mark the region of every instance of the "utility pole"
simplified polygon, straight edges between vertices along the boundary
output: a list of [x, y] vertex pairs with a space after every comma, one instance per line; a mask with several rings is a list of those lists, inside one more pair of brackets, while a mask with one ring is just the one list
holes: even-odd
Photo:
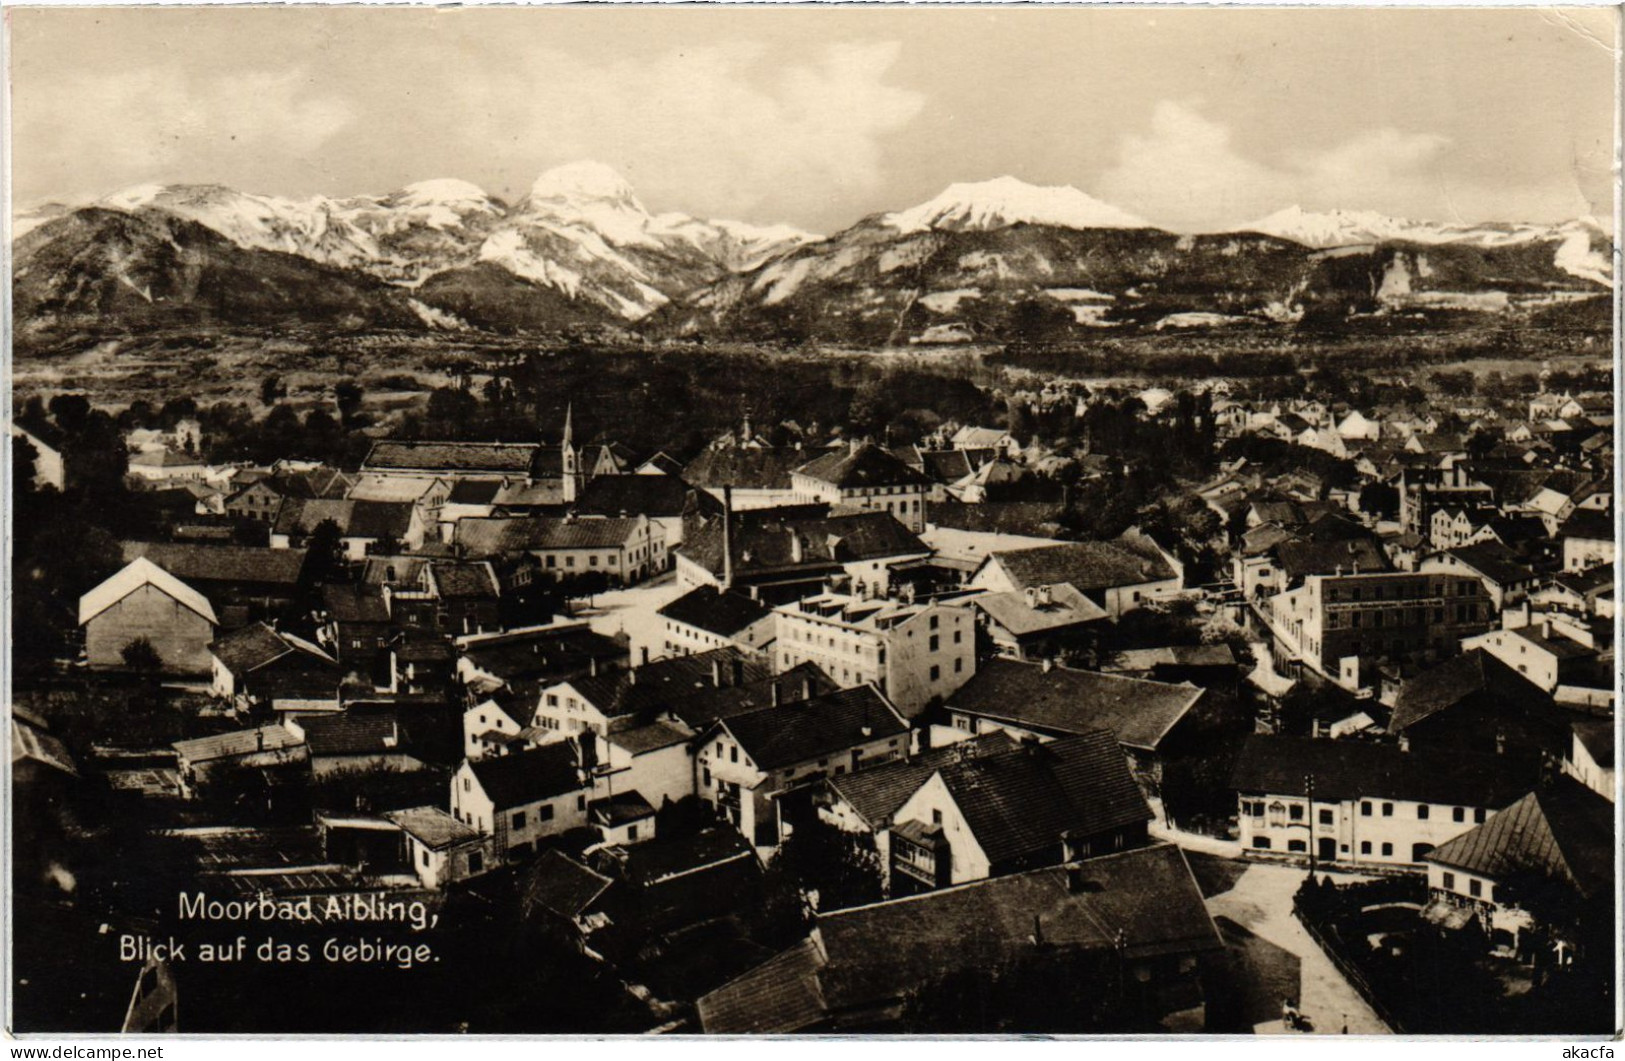
[[1315, 834], [1314, 777], [1313, 773], [1306, 773], [1304, 779], [1305, 787], [1308, 804], [1307, 812], [1308, 844], [1308, 850], [1310, 862], [1310, 874], [1312, 879], [1317, 870], [1317, 839]]

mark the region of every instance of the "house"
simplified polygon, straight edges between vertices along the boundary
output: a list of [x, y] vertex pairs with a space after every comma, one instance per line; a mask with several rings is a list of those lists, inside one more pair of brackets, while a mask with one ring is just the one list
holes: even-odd
[[756, 903], [763, 869], [754, 851], [734, 830], [724, 827], [708, 827], [692, 833], [661, 836], [635, 843], [601, 845], [584, 856], [585, 863], [596, 873], [613, 881], [608, 891], [587, 909], [604, 914], [589, 940], [592, 949], [613, 961], [630, 959], [653, 939], [699, 924], [716, 923]]
[[185, 481], [201, 481], [208, 473], [208, 467], [201, 459], [194, 455], [163, 448], [158, 450], [134, 453], [128, 459], [128, 476], [146, 483], [171, 483]]
[[798, 448], [773, 447], [753, 448], [742, 447], [726, 448], [709, 447], [681, 469], [682, 480], [720, 500], [725, 490], [731, 490], [733, 507], [740, 511], [789, 505], [797, 502], [799, 494], [792, 481], [792, 471], [808, 462], [814, 453]]
[[710, 1034], [762, 1034], [929, 1031], [908, 1023], [909, 999], [929, 996], [939, 986], [958, 985], [951, 998], [975, 997], [995, 987], [994, 973], [1073, 985], [1075, 994], [1107, 1010], [1094, 1019], [1070, 1009], [1050, 1014], [1058, 1030], [1130, 1030], [1144, 1022], [1175, 1028], [1200, 1028], [1202, 997], [1196, 976], [1199, 960], [1223, 945], [1181, 851], [1163, 844], [816, 915], [811, 936], [698, 1000], [701, 1029]]
[[398, 717], [393, 712], [347, 711], [325, 714], [290, 717], [285, 724], [292, 733], [303, 736], [307, 747], [313, 779], [366, 773], [406, 773], [425, 769], [425, 764], [408, 752]]
[[1565, 773], [1612, 802], [1616, 797], [1617, 789], [1615, 763], [1615, 727], [1612, 719], [1592, 718], [1572, 722], [1572, 743], [1570, 751], [1564, 758], [1563, 769]]
[[844, 832], [878, 834], [890, 828], [897, 811], [940, 767], [966, 758], [1008, 752], [1020, 746], [1020, 742], [1004, 730], [996, 729], [983, 734], [939, 747], [925, 748], [905, 758], [867, 767], [859, 772], [825, 777], [822, 791], [813, 798], [817, 817]]
[[1489, 595], [1494, 609], [1499, 612], [1524, 600], [1540, 581], [1540, 576], [1507, 547], [1495, 541], [1483, 541], [1476, 544], [1463, 545], [1424, 557], [1418, 569], [1424, 575], [1438, 572], [1469, 575], [1479, 578]]
[[1369, 419], [1356, 410], [1348, 413], [1336, 426], [1336, 433], [1342, 440], [1356, 440], [1379, 441], [1381, 437], [1381, 426], [1380, 422]]
[[634, 789], [592, 799], [588, 805], [588, 824], [597, 830], [604, 844], [626, 845], [654, 840], [656, 836], [656, 809], [638, 790]]
[[407, 859], [423, 888], [434, 890], [478, 876], [498, 863], [491, 853], [491, 838], [457, 819], [440, 807], [422, 806], [385, 812], [384, 817], [400, 828], [407, 851]]
[[1201, 733], [1203, 712], [1195, 711], [1206, 691], [1189, 684], [1174, 685], [1038, 663], [1028, 663], [999, 658], [983, 662], [976, 675], [951, 697], [946, 706], [950, 727], [971, 736], [1001, 728], [1014, 736], [1056, 739], [1104, 729], [1114, 733], [1136, 775], [1151, 788], [1160, 782], [1161, 764], [1172, 750]]
[[530, 726], [530, 716], [534, 708], [534, 699], [510, 695], [499, 698], [494, 697], [483, 699], [463, 711], [463, 756], [470, 760], [478, 760], [491, 756], [504, 754], [532, 743], [524, 734]]
[[1559, 757], [1570, 748], [1570, 715], [1515, 668], [1482, 648], [1467, 648], [1460, 655], [1405, 678], [1399, 686], [1386, 731], [1417, 744], [1450, 747], [1484, 753], [1506, 748], [1541, 749]]
[[745, 593], [720, 590], [712, 585], [701, 585], [661, 607], [657, 613], [662, 623], [661, 648], [666, 655], [689, 654], [730, 646], [749, 652], [763, 653], [769, 651], [777, 634], [773, 610]]
[[1492, 627], [1495, 613], [1488, 593], [1479, 578], [1441, 573], [1364, 573], [1308, 576], [1302, 586], [1268, 598], [1255, 612], [1266, 624], [1273, 636], [1272, 653], [1277, 668], [1307, 667], [1350, 692], [1374, 684], [1375, 678], [1366, 662], [1379, 659], [1433, 662], [1457, 654], [1459, 641]]
[[1070, 585], [1104, 609], [1112, 620], [1153, 600], [1176, 595], [1183, 591], [1183, 571], [1156, 547], [1144, 545], [1150, 540], [1140, 536], [1137, 541], [1126, 537], [1115, 541], [1076, 542], [990, 554], [970, 580], [970, 587], [997, 592], [1024, 592], [1028, 587]]
[[641, 515], [625, 518], [532, 517], [528, 518], [466, 518], [457, 523], [452, 541], [462, 554], [472, 558], [492, 558], [524, 553], [538, 558], [546, 575], [555, 580], [599, 571], [614, 585], [628, 585], [663, 572], [667, 566], [666, 543], [660, 525]]
[[911, 737], [908, 722], [873, 685], [867, 685], [721, 718], [698, 737], [695, 764], [700, 776], [696, 795], [714, 807], [755, 845], [776, 845], [781, 837], [779, 797], [793, 788], [802, 790], [825, 777], [858, 771], [863, 765], [899, 759], [908, 751]]
[[735, 513], [724, 534], [724, 520], [715, 519], [697, 528], [677, 553], [676, 567], [679, 583], [686, 587], [713, 585], [751, 592], [766, 603], [783, 603], [821, 590], [830, 579], [849, 579], [853, 593], [878, 596], [890, 592], [896, 569], [927, 560], [932, 550], [893, 516], [878, 511], [834, 516], [790, 515], [779, 520], [760, 513]]
[[[495, 572], [490, 562], [435, 560], [425, 565], [422, 571], [423, 589], [432, 612], [433, 621], [416, 624], [428, 629], [462, 636], [502, 630], [501, 589]], [[393, 609], [401, 611], [405, 594], [396, 594], [392, 604]]]
[[976, 450], [993, 450], [1005, 457], [1013, 459], [1020, 453], [1020, 445], [1009, 432], [996, 428], [987, 428], [968, 425], [959, 428], [948, 442], [955, 451]]
[[560, 741], [502, 756], [462, 762], [452, 776], [450, 803], [452, 817], [492, 838], [494, 860], [508, 863], [535, 853], [541, 840], [587, 824], [587, 806], [590, 788], [580, 764], [578, 750], [573, 742]]
[[1513, 629], [1497, 629], [1462, 641], [1462, 650], [1481, 649], [1504, 664], [1542, 692], [1553, 695], [1563, 685], [1588, 685], [1597, 652], [1592, 646], [1577, 640], [1556, 629], [1548, 619], [1539, 624]]
[[272, 724], [200, 738], [175, 742], [171, 746], [176, 754], [176, 775], [183, 797], [190, 799], [212, 784], [230, 781], [232, 774], [273, 769], [304, 769], [308, 761], [308, 752], [302, 735], [282, 725]]
[[522, 909], [526, 921], [536, 921], [559, 932], [563, 937], [580, 949], [586, 949], [588, 938], [596, 931], [609, 925], [612, 919], [606, 907], [605, 897], [616, 882], [613, 878], [597, 872], [558, 849], [546, 850], [527, 870], [523, 882]]
[[33, 448], [35, 456], [33, 482], [36, 487], [52, 487], [59, 491], [66, 489], [66, 471], [65, 458], [67, 446], [67, 436], [52, 423], [43, 419], [30, 418], [11, 422], [12, 438], [25, 440]]
[[692, 511], [716, 511], [721, 509], [710, 495], [696, 491], [680, 478], [667, 475], [599, 474], [590, 479], [573, 507], [575, 514], [585, 517], [618, 517], [645, 516], [662, 529], [666, 548], [671, 551], [683, 543], [684, 516]]
[[1493, 939], [1505, 932], [1519, 951], [1523, 933], [1538, 926], [1551, 932], [1559, 949], [1558, 964], [1566, 964], [1562, 951], [1571, 950], [1576, 941], [1566, 938], [1572, 924], [1542, 919], [1554, 913], [1553, 888], [1595, 919], [1613, 921], [1615, 884], [1614, 863], [1618, 848], [1614, 832], [1614, 804], [1573, 779], [1560, 777], [1538, 786], [1486, 822], [1440, 846], [1426, 856], [1429, 893], [1434, 903], [1466, 911], [1479, 919]]
[[645, 460], [635, 468], [635, 474], [646, 475], [664, 475], [676, 477], [681, 477], [684, 469], [682, 463], [675, 458], [660, 450]]
[[218, 624], [214, 608], [204, 595], [143, 556], [136, 559], [79, 598], [78, 624], [84, 631], [87, 663], [93, 668], [125, 668], [124, 652], [133, 643], [145, 640], [155, 650], [162, 670], [170, 674], [199, 675], [211, 673], [210, 647]]
[[1556, 535], [1561, 541], [1564, 572], [1578, 572], [1597, 566], [1614, 564], [1616, 558], [1615, 527], [1613, 519], [1602, 513], [1584, 509], [1574, 512], [1558, 529]]
[[271, 547], [277, 549], [299, 548], [308, 545], [317, 528], [327, 521], [337, 525], [344, 558], [351, 562], [359, 562], [372, 552], [390, 553], [421, 548], [426, 533], [422, 510], [411, 502], [287, 498], [279, 509], [270, 538]]
[[1222, 642], [1212, 644], [1163, 646], [1151, 648], [1118, 650], [1102, 661], [1099, 668], [1103, 672], [1156, 681], [1168, 684], [1193, 684], [1211, 691], [1235, 687], [1239, 676], [1238, 662], [1230, 645]]
[[[625, 642], [594, 632], [586, 621], [566, 622], [493, 634], [472, 635], [458, 638], [457, 678], [479, 695], [505, 689], [515, 692], [530, 691], [532, 709], [541, 686], [625, 668], [628, 662]], [[523, 721], [529, 723], [529, 711]]]
[[259, 622], [222, 636], [208, 647], [211, 655], [212, 691], [215, 696], [246, 706], [258, 703], [277, 711], [337, 709], [343, 670], [331, 655], [307, 641]]
[[876, 837], [889, 895], [904, 895], [1144, 845], [1152, 813], [1112, 732], [1098, 730], [1045, 743], [1028, 741], [1011, 750], [955, 757], [938, 767], [894, 812], [890, 828]]
[[1536, 769], [1532, 757], [1464, 752], [1453, 748], [1255, 734], [1246, 740], [1233, 768], [1231, 784], [1238, 795], [1239, 840], [1246, 851], [1254, 857], [1299, 856], [1330, 864], [1418, 869], [1432, 850], [1488, 819], [1524, 792]]
[[628, 669], [575, 678], [545, 686], [540, 693], [532, 723], [539, 727], [572, 737], [588, 731], [600, 735], [652, 721], [678, 701], [727, 689], [740, 690], [773, 677], [767, 664], [731, 647], [687, 656], [671, 657]]
[[965, 607], [932, 601], [918, 603], [868, 599], [847, 594], [824, 593], [773, 609], [776, 633], [772, 658], [778, 674], [812, 662], [844, 688], [872, 683], [909, 718], [916, 717], [934, 702], [941, 703], [976, 672], [974, 614]]
[[[695, 795], [695, 771], [690, 743], [696, 736], [695, 730], [679, 719], [658, 719], [645, 724], [611, 730], [596, 739], [595, 765], [592, 778], [596, 800], [634, 796], [653, 812], [667, 804]], [[639, 836], [625, 831], [625, 808], [621, 808], [616, 842], [634, 842]], [[652, 836], [652, 824], [642, 830], [644, 840]], [[629, 819], [634, 826], [639, 819]], [[608, 821], [599, 824], [609, 827]]]
[[322, 610], [316, 615], [320, 624], [317, 633], [317, 640], [325, 646], [331, 646], [336, 657], [346, 668], [366, 673], [377, 666], [395, 632], [389, 597], [381, 586], [364, 583], [331, 582], [321, 585]]
[[363, 475], [404, 479], [463, 481], [516, 480], [534, 480], [558, 473], [558, 453], [536, 443], [410, 441], [382, 439], [373, 443], [361, 466]]
[[126, 541], [121, 543], [122, 558], [127, 562], [144, 557], [203, 593], [220, 609], [223, 622], [229, 621], [225, 613], [236, 605], [246, 617], [263, 617], [287, 608], [299, 598], [307, 557], [306, 549], [275, 549], [234, 545]]
[[1531, 592], [1529, 599], [1532, 606], [1542, 609], [1554, 610], [1578, 617], [1612, 618], [1614, 583], [1614, 565], [1605, 565], [1578, 572], [1562, 572], [1549, 576], [1542, 585]]
[[1057, 657], [1066, 649], [1087, 646], [1090, 630], [1109, 617], [1104, 609], [1070, 584], [1030, 586], [1024, 592], [982, 593], [968, 598], [968, 604], [976, 610], [979, 624], [1001, 655], [1021, 660]]
[[793, 490], [799, 503], [819, 502], [851, 508], [886, 512], [916, 535], [924, 530], [924, 498], [931, 484], [926, 477], [883, 449], [871, 443], [863, 443], [844, 452], [837, 450], [822, 455], [795, 469], [791, 474]]

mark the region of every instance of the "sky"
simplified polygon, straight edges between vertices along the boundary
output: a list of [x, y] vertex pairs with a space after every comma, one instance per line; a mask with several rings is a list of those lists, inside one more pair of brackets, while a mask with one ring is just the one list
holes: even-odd
[[1068, 184], [1176, 231], [1221, 228], [1285, 208], [1366, 210], [1442, 221], [1612, 219], [1615, 11], [1592, 9], [822, 8], [145, 8], [10, 9], [13, 201], [21, 208], [51, 200], [78, 203], [140, 183], [211, 183], [289, 197], [387, 192], [413, 181], [455, 176], [513, 201], [548, 167], [589, 158], [620, 170], [649, 208], [833, 232], [872, 212], [906, 208], [953, 183], [1009, 175], [1037, 184]]

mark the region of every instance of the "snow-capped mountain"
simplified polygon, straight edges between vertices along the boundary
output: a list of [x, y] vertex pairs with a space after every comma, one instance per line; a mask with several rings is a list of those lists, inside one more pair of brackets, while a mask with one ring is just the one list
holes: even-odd
[[909, 209], [885, 215], [884, 224], [906, 234], [931, 229], [946, 231], [990, 230], [1020, 223], [1047, 225], [1076, 229], [1109, 228], [1137, 229], [1154, 227], [1142, 219], [1069, 186], [1036, 186], [1008, 176], [982, 182], [952, 184], [936, 197]]

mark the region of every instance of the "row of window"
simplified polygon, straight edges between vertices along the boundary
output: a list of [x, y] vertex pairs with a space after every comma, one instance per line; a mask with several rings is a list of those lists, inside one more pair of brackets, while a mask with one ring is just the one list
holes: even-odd
[[[1494, 887], [1493, 883], [1487, 884], [1477, 879], [1469, 878], [1467, 882], [1469, 895], [1475, 898], [1481, 898], [1493, 901]], [[1451, 872], [1444, 872], [1442, 876], [1443, 887], [1448, 890], [1455, 890], [1456, 883], [1455, 874]]]
[[[1243, 800], [1242, 805], [1243, 812], [1256, 820], [1268, 817], [1270, 826], [1279, 826], [1290, 822], [1300, 822], [1304, 820], [1305, 808], [1301, 803], [1288, 805], [1277, 801], [1268, 804], [1261, 800]], [[1335, 811], [1331, 808], [1318, 808], [1318, 822], [1323, 825], [1335, 825]], [[1376, 816], [1377, 803], [1363, 799], [1360, 803], [1360, 814], [1364, 817]], [[1466, 823], [1468, 808], [1456, 806], [1450, 808], [1452, 820], [1458, 823]], [[1416, 820], [1429, 820], [1431, 815], [1431, 805], [1419, 803], [1416, 808]], [[1380, 802], [1381, 817], [1393, 817], [1395, 813], [1395, 803], [1391, 802]], [[1472, 808], [1473, 822], [1481, 824], [1486, 820], [1485, 808]]]

